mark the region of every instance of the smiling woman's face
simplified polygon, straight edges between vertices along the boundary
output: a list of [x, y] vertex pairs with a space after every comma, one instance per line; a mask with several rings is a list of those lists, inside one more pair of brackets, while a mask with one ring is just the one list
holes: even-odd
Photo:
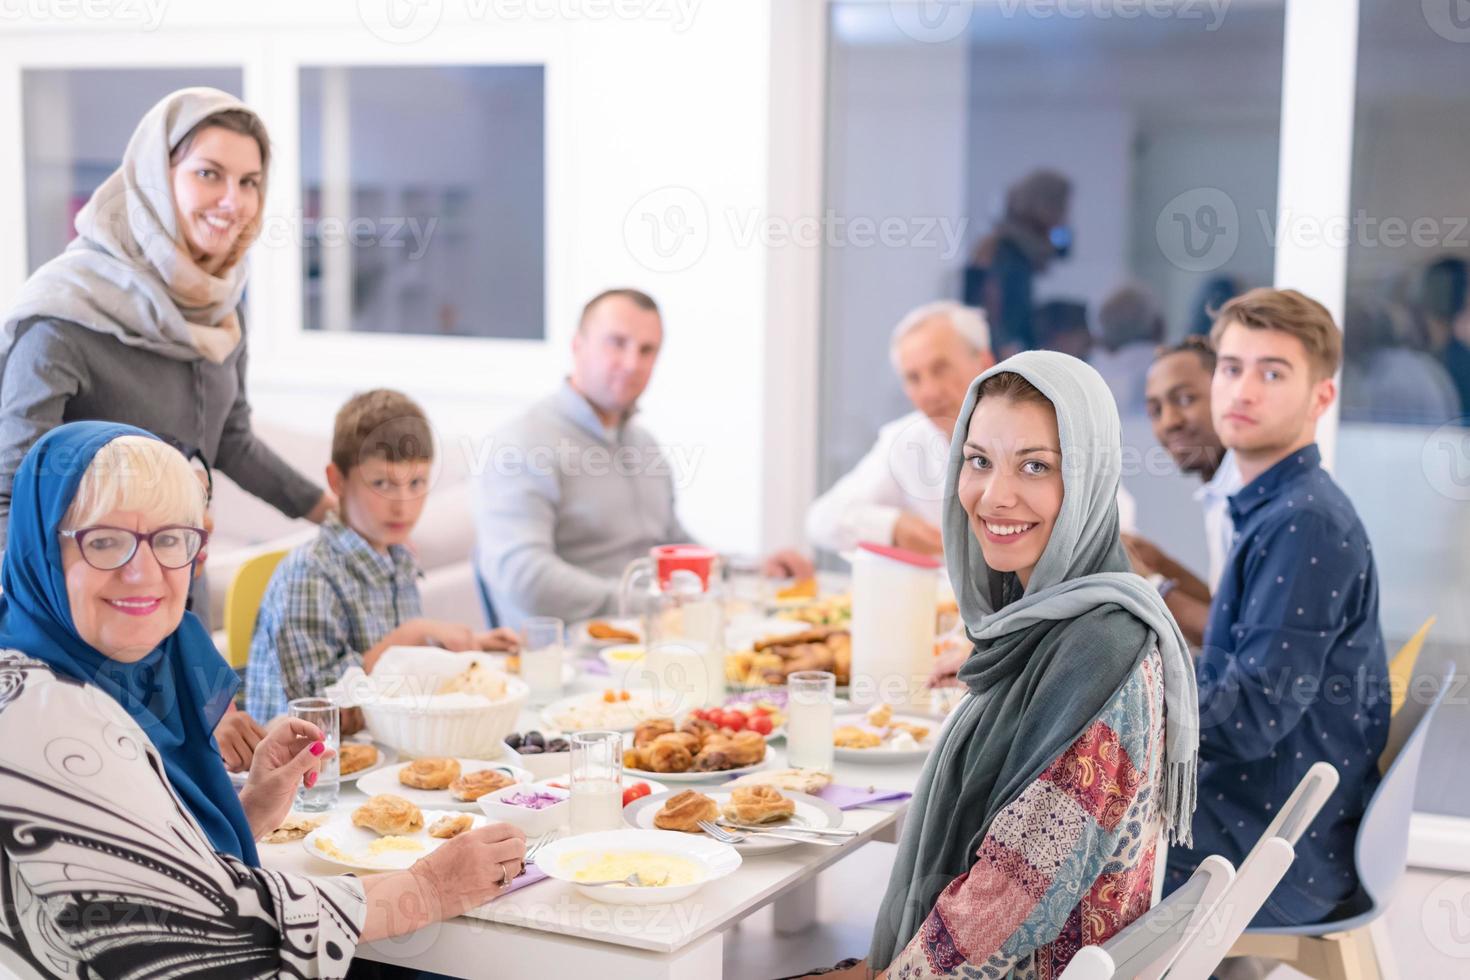
[[1043, 553], [1062, 506], [1063, 492], [1060, 445], [1055, 411], [1049, 403], [998, 396], [981, 397], [970, 419], [957, 493], [988, 566], [1000, 572], [1015, 572], [1024, 586]]
[[177, 222], [189, 252], [207, 271], [215, 272], [230, 255], [241, 235], [255, 218], [262, 205], [260, 191], [264, 173], [260, 146], [253, 137], [210, 125], [197, 134], [184, 156], [173, 165], [171, 175]]
[[[72, 619], [78, 635], [89, 645], [112, 660], [131, 664], [145, 657], [179, 626], [185, 611], [192, 573], [191, 566], [175, 569], [163, 568], [146, 542], [140, 543], [131, 560], [121, 567], [107, 572], [93, 567], [84, 560], [75, 539], [63, 537], [62, 542], [62, 561]], [[177, 521], [159, 520], [139, 512], [111, 510], [94, 524], [146, 533]]]

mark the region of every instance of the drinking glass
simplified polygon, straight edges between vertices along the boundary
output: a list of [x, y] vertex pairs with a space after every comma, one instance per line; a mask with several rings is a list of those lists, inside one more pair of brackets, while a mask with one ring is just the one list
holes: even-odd
[[609, 731], [586, 731], [572, 734], [570, 738], [571, 783], [570, 788], [570, 831], [573, 835], [618, 829], [623, 826], [621, 777], [622, 773], [623, 738], [622, 733]]
[[561, 696], [563, 687], [562, 674], [564, 660], [565, 630], [563, 620], [553, 617], [533, 617], [525, 621], [521, 629], [520, 671], [522, 680], [528, 685], [530, 702], [534, 705], [545, 705]]
[[[323, 740], [328, 748], [338, 750], [340, 746], [340, 710], [330, 699], [318, 697], [292, 699], [288, 704], [288, 716], [310, 722], [323, 732]], [[332, 810], [338, 803], [340, 787], [339, 760], [335, 752], [329, 760], [322, 764], [315, 784], [311, 787], [299, 786], [297, 792], [296, 809], [306, 812], [322, 812]]]
[[792, 767], [832, 772], [834, 760], [833, 736], [835, 696], [835, 674], [824, 671], [801, 671], [790, 674], [787, 683], [788, 688], [786, 734], [789, 763]]

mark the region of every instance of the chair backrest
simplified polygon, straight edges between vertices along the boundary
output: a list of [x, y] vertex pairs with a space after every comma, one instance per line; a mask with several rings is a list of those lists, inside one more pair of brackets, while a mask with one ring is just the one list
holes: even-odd
[[1234, 876], [1234, 868], [1221, 856], [1210, 856], [1201, 863], [1187, 882], [1100, 947], [1090, 946], [1080, 949], [1059, 980], [1134, 980], [1157, 980], [1178, 950], [1193, 933], [1193, 929], [1226, 890]]
[[1437, 620], [1436, 616], [1431, 615], [1389, 661], [1389, 672], [1391, 688], [1391, 713], [1396, 715], [1404, 704], [1409, 686], [1414, 674], [1414, 668], [1424, 643], [1429, 632]]
[[1182, 947], [1168, 970], [1169, 980], [1208, 980], [1270, 895], [1294, 860], [1294, 847], [1280, 837], [1273, 837], [1253, 850], [1249, 865], [1243, 864], [1229, 887]]
[[1375, 909], [1380, 911], [1386, 907], [1393, 888], [1405, 871], [1408, 851], [1408, 830], [1413, 808], [1419, 770], [1431, 721], [1452, 685], [1456, 671], [1453, 662], [1440, 662], [1416, 671], [1413, 691], [1393, 723], [1384, 757], [1390, 760], [1386, 772], [1370, 800], [1359, 827], [1355, 850], [1355, 861], [1359, 878]]
[[1319, 761], [1311, 766], [1286, 801], [1280, 806], [1276, 816], [1262, 833], [1251, 853], [1242, 863], [1242, 867], [1265, 842], [1274, 837], [1280, 837], [1294, 846], [1319, 812], [1339, 783], [1340, 775], [1330, 763]]
[[261, 602], [270, 579], [280, 561], [289, 553], [285, 549], [263, 553], [245, 560], [238, 568], [226, 591], [223, 616], [223, 625], [227, 640], [228, 661], [234, 670], [242, 670], [248, 661], [251, 642]]
[[488, 628], [495, 629], [499, 627], [500, 623], [493, 603], [488, 585], [480, 571], [476, 567], [475, 576], [483, 614]]

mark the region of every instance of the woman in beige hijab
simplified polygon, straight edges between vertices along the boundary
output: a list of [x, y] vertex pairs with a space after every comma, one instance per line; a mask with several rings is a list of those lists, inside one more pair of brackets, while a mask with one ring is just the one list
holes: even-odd
[[[247, 280], [246, 252], [260, 231], [270, 156], [269, 138], [260, 117], [234, 97], [212, 88], [190, 88], [171, 93], [147, 112], [130, 139], [121, 165], [97, 190], [75, 219], [77, 238], [26, 281], [0, 325], [0, 547], [4, 544], [14, 473], [26, 451], [45, 433], [67, 421], [92, 420], [126, 423], [153, 432], [220, 471], [286, 515], [320, 521], [336, 501], [254, 437], [246, 391], [246, 340], [238, 310]], [[250, 751], [262, 733], [242, 714], [230, 713], [217, 734], [234, 766], [249, 767]], [[203, 580], [196, 583], [194, 609], [208, 620]]]

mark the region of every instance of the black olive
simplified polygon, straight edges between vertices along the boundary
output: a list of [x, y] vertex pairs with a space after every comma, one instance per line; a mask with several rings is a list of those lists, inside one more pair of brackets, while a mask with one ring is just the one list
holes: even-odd
[[546, 747], [546, 751], [551, 752], [562, 752], [569, 751], [569, 744], [565, 738], [557, 738], [550, 741]]
[[543, 734], [538, 731], [531, 731], [526, 733], [523, 739], [523, 744], [527, 746], [536, 746], [544, 748], [546, 743]]
[[520, 755], [535, 754], [541, 754], [545, 751], [543, 747], [535, 744], [524, 744], [519, 750]]
[[518, 733], [511, 733], [504, 738], [504, 743], [512, 749], [519, 749], [522, 745], [522, 736]]

